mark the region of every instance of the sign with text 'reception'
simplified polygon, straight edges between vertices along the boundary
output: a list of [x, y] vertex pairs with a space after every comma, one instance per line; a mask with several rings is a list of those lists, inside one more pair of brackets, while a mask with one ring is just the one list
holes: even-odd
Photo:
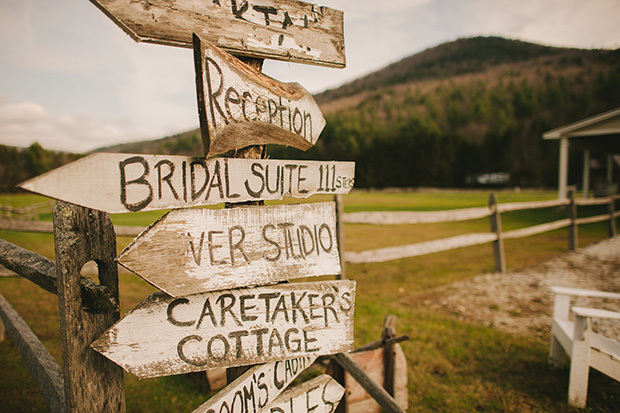
[[29, 191], [86, 207], [111, 213], [118, 213], [178, 208], [255, 200], [277, 200], [287, 196], [303, 198], [316, 194], [346, 194], [353, 188], [355, 162], [336, 162], [240, 159], [216, 158], [210, 159], [182, 156], [97, 153], [83, 158], [22, 183], [20, 187]]
[[139, 378], [145, 378], [201, 371], [208, 369], [256, 364], [309, 355], [317, 356], [350, 351], [353, 345], [353, 323], [355, 292], [355, 282], [350, 280], [301, 283], [291, 283], [245, 289], [226, 290], [175, 298], [162, 293], [154, 293], [108, 330], [90, 346]]
[[340, 274], [341, 270], [337, 243], [335, 207], [334, 202], [273, 206], [254, 206], [215, 210], [211, 209], [180, 209], [171, 211], [147, 229], [122, 251], [117, 260], [120, 264], [160, 289], [175, 297], [222, 289], [267, 284], [303, 277]]
[[343, 12], [329, 8], [296, 0], [142, 0], [135, 1], [118, 0], [90, 0], [136, 41], [140, 41], [186, 47], [192, 47], [192, 33], [200, 35], [216, 45], [225, 49], [232, 54], [336, 67], [344, 67], [346, 63], [344, 41]]
[[201, 131], [204, 149], [207, 157], [252, 145], [279, 144], [306, 150], [315, 144], [325, 124], [322, 114], [312, 95], [297, 83], [282, 83], [260, 72], [201, 38], [194, 36], [194, 55], [196, 75], [198, 105]]
[[285, 391], [273, 402], [265, 412], [274, 413], [304, 413], [308, 412], [317, 413], [334, 413], [343, 396], [345, 389], [329, 375], [324, 374]]
[[235, 412], [256, 413], [268, 410], [268, 406], [282, 393], [295, 378], [315, 361], [318, 356], [302, 356], [297, 358], [277, 361], [252, 367], [210, 399], [196, 409], [193, 413]]

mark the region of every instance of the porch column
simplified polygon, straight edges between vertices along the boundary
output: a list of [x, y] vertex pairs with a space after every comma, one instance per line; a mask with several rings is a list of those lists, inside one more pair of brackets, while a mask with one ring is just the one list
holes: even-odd
[[559, 171], [559, 199], [566, 199], [567, 195], [568, 164], [568, 138], [563, 137], [560, 141], [560, 148]]
[[590, 152], [587, 148], [584, 152], [583, 181], [583, 198], [585, 199], [589, 198], [589, 194], [590, 188], [589, 189], [590, 181]]

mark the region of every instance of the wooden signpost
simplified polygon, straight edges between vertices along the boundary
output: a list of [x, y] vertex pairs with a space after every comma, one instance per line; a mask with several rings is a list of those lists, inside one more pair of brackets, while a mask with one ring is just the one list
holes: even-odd
[[203, 39], [194, 34], [194, 53], [198, 99], [198, 103], [203, 145], [207, 156], [217, 155], [231, 150], [246, 147], [249, 140], [255, 144], [280, 144], [306, 150], [314, 145], [325, 124], [321, 111], [309, 92], [297, 83], [282, 83], [265, 75]]
[[135, 1], [118, 0], [90, 0], [136, 41], [140, 41], [187, 47], [192, 47], [192, 33], [196, 34], [235, 55], [274, 59], [336, 67], [345, 67], [343, 16], [342, 11], [296, 0], [142, 0]]
[[171, 211], [137, 237], [117, 258], [118, 262], [160, 289], [175, 297], [222, 289], [269, 284], [296, 278], [339, 274], [341, 270], [336, 236], [335, 207], [334, 203], [310, 203], [284, 206], [252, 207], [219, 210], [205, 209], [181, 209]]
[[265, 411], [271, 413], [294, 413], [301, 412], [324, 413], [331, 413], [335, 411], [345, 392], [344, 388], [328, 375], [321, 375], [286, 391], [279, 396]]
[[307, 368], [316, 360], [317, 356], [303, 356], [297, 358], [277, 361], [253, 367], [235, 380], [206, 402], [196, 409], [193, 413], [226, 412], [240, 411], [250, 413], [255, 413], [266, 410], [297, 376]]
[[261, 200], [278, 200], [286, 196], [303, 198], [316, 194], [346, 194], [353, 188], [355, 162], [335, 162], [216, 158], [208, 159], [184, 156], [123, 154], [115, 153], [96, 153], [19, 184], [22, 189], [86, 207], [112, 213], [135, 212], [216, 204], [224, 202], [239, 202]]
[[155, 292], [90, 345], [96, 350], [139, 378], [146, 378], [199, 371], [219, 367], [241, 366], [303, 356], [316, 356], [351, 351], [353, 344], [353, 320], [355, 293], [355, 282], [350, 280], [283, 284], [245, 289], [225, 290], [176, 298]]

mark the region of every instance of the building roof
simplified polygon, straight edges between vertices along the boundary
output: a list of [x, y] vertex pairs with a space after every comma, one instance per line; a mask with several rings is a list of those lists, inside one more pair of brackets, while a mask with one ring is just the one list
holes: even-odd
[[554, 139], [571, 138], [571, 143], [589, 149], [600, 150], [610, 153], [620, 153], [620, 107], [612, 110], [548, 131], [543, 134], [544, 139]]

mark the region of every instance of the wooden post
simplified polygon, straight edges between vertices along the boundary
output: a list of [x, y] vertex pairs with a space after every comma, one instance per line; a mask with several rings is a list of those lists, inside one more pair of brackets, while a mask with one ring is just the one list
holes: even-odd
[[614, 195], [610, 195], [609, 210], [609, 220], [608, 233], [610, 238], [612, 238], [616, 236], [615, 214], [615, 205], [616, 199]]
[[575, 200], [575, 189], [569, 189], [568, 194], [569, 200], [568, 213], [568, 217], [570, 221], [570, 224], [568, 228], [568, 247], [571, 252], [577, 249], [578, 242], [577, 223], [577, 206]]
[[397, 403], [392, 396], [389, 395], [385, 389], [378, 385], [374, 380], [369, 377], [359, 365], [352, 360], [348, 354], [344, 353], [340, 353], [330, 356], [335, 360], [365, 389], [368, 394], [372, 396], [382, 408], [384, 412], [400, 412], [404, 413], [404, 411]]
[[389, 394], [393, 397], [395, 396], [394, 389], [394, 379], [395, 359], [394, 344], [392, 341], [396, 336], [395, 332], [396, 330], [396, 323], [397, 317], [394, 315], [386, 315], [384, 322], [384, 327], [381, 339], [385, 341], [384, 352], [384, 384], [383, 386]]
[[501, 216], [499, 210], [495, 193], [491, 193], [489, 196], [489, 201], [488, 205], [492, 212], [489, 218], [490, 222], [491, 232], [496, 233], [497, 239], [492, 243], [493, 245], [495, 268], [495, 272], [506, 272], [506, 266], [502, 233]]
[[116, 311], [93, 314], [85, 312], [82, 307], [82, 297], [80, 285], [81, 269], [85, 263], [93, 260], [98, 264], [100, 284], [107, 288], [117, 302], [119, 297], [117, 264], [114, 260], [116, 253], [116, 238], [109, 214], [58, 201], [53, 210], [58, 293], [61, 345], [62, 349], [65, 390], [66, 410], [72, 412], [95, 411], [125, 411], [123, 376], [122, 368], [98, 353], [90, 347], [91, 343], [120, 318], [120, 311]]
[[[262, 159], [266, 157], [266, 146], [262, 145], [253, 145], [242, 149], [230, 151], [227, 156], [234, 158], [257, 159]], [[232, 367], [226, 369], [226, 376], [227, 384], [231, 383], [251, 368], [254, 366], [249, 365], [248, 366]], [[262, 71], [264, 59], [241, 56], [235, 56], [245, 63], [253, 67], [259, 71]], [[264, 201], [249, 201], [242, 203], [226, 203], [224, 208], [232, 208], [247, 205], [264, 205]]]
[[338, 248], [340, 258], [341, 270], [341, 274], [337, 275], [335, 279], [340, 280], [346, 279], [345, 263], [344, 258], [344, 207], [341, 193], [336, 195], [334, 195], [334, 199], [336, 206], [336, 228]]
[[3, 322], [0, 319], [0, 342], [3, 342], [5, 339], [5, 332], [6, 330]]

